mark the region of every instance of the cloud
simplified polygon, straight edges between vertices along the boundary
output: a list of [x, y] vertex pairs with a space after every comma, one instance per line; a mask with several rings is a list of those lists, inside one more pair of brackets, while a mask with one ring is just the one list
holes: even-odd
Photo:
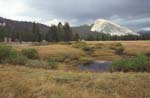
[[27, 5], [24, 4], [24, 3], [17, 0], [6, 0], [8, 1], [4, 0], [0, 0], [0, 8], [1, 6], [0, 11], [0, 16], [11, 18], [15, 19], [16, 18], [17, 18], [19, 13], [23, 13], [26, 12], [27, 9], [28, 11], [27, 7], [28, 9]]
[[50, 25], [51, 24], [56, 24], [60, 21], [64, 22], [67, 21], [73, 26], [77, 25], [88, 24], [94, 23], [95, 19], [102, 18], [106, 19], [111, 20], [121, 25], [123, 25], [133, 29], [137, 29], [146, 27], [150, 24], [148, 23], [150, 19], [149, 20], [150, 15], [149, 11], [150, 7], [150, 0], [43, 0], [35, 0], [37, 1], [29, 0], [0, 0], [0, 5], [1, 7], [0, 12], [0, 16], [7, 17], [12, 19], [21, 20], [35, 21]]
[[126, 26], [131, 29], [137, 30], [141, 28], [146, 28], [144, 27], [150, 26], [150, 17], [146, 16], [147, 15], [143, 16], [143, 15], [139, 17], [139, 16], [132, 17], [128, 17], [124, 18], [116, 15], [113, 16], [108, 19], [114, 22], [123, 26]]
[[139, 29], [139, 30], [150, 31], [150, 27], [147, 27], [143, 28]]

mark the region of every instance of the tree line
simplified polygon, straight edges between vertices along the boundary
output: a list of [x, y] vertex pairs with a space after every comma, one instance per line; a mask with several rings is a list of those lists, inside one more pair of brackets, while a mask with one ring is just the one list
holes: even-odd
[[[72, 30], [68, 22], [64, 23], [64, 25], [60, 22], [59, 21], [58, 25], [51, 25], [49, 28], [48, 32], [42, 33], [41, 32], [40, 27], [38, 23], [33, 22], [32, 25], [32, 29], [30, 30], [27, 28], [26, 28], [23, 30], [19, 32], [14, 31], [10, 31], [7, 26], [5, 27], [0, 27], [0, 41], [4, 41], [4, 39], [5, 37], [10, 38], [12, 38], [13, 41], [27, 41], [36, 42], [40, 42], [44, 40], [50, 42], [68, 41], [71, 41], [79, 39], [79, 37], [78, 34], [74, 34], [73, 35]], [[78, 38], [76, 38], [77, 36]]]
[[95, 32], [91, 32], [93, 33], [85, 34], [80, 36], [80, 39], [88, 41], [110, 41], [125, 40], [150, 40], [150, 33], [145, 33], [138, 35], [140, 36], [132, 35], [118, 36], [112, 36], [108, 34], [106, 34]]
[[0, 41], [4, 41], [4, 38], [7, 37], [12, 38], [13, 41], [21, 41], [19, 42], [25, 41], [36, 42], [40, 42], [44, 40], [50, 42], [55, 42], [66, 41], [64, 42], [71, 41], [85, 40], [90, 41], [98, 41], [115, 40], [150, 40], [150, 33], [143, 33], [139, 36], [130, 35], [124, 36], [112, 36], [108, 34], [104, 34], [96, 32], [93, 32], [84, 34], [80, 34], [77, 32], [73, 34], [72, 31], [72, 30], [68, 22], [64, 23], [64, 25], [60, 22], [59, 21], [58, 25], [52, 25], [50, 26], [48, 31], [44, 33], [41, 33], [40, 26], [38, 23], [33, 22], [31, 30], [27, 27], [22, 30], [15, 32], [15, 30], [11, 31], [7, 26], [5, 27], [0, 27]]
[[63, 26], [61, 22], [56, 26], [57, 25], [52, 25], [49, 30], [47, 34], [46, 35], [46, 40], [50, 42], [54, 42], [65, 41], [72, 41], [73, 39], [73, 34], [70, 26], [69, 23], [65, 23]]

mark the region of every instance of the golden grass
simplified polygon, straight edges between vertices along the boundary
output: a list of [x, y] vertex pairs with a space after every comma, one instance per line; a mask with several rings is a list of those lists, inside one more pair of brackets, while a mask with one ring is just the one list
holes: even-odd
[[[90, 47], [94, 48], [98, 46], [96, 45], [102, 44], [102, 48], [104, 44], [104, 47], [106, 48], [99, 49], [95, 49], [93, 54], [90, 56], [93, 57], [94, 59], [101, 60], [116, 60], [121, 58], [121, 56], [117, 55], [116, 54], [113, 50], [109, 49], [110, 46], [117, 43], [122, 43], [125, 48], [125, 49], [124, 53], [128, 55], [136, 55], [142, 53], [150, 53], [150, 41], [88, 41], [86, 42]], [[37, 49], [39, 53], [41, 58], [46, 58], [50, 56], [67, 55], [74, 57], [79, 57], [83, 55], [85, 55], [85, 53], [80, 49], [74, 48], [70, 45], [50, 44], [52, 45], [44, 46], [29, 46], [25, 44], [26, 45], [18, 45], [14, 46], [16, 45], [13, 46], [17, 48], [17, 50], [20, 50], [24, 48], [33, 48]]]
[[47, 57], [51, 55], [55, 55], [64, 54], [69, 55], [73, 55], [77, 56], [78, 55], [82, 55], [83, 53], [84, 52], [78, 49], [72, 48], [71, 46], [63, 45], [48, 45], [50, 46], [40, 47], [36, 47], [39, 52], [39, 54], [43, 57]]
[[20, 46], [16, 47], [19, 51], [20, 50], [24, 48], [33, 48], [37, 49], [41, 58], [46, 58], [50, 56], [64, 55], [79, 56], [84, 55], [84, 52], [82, 50], [74, 48], [68, 45], [50, 45], [46, 46], [32, 46], [18, 47]]
[[95, 51], [92, 55], [93, 58], [100, 60], [105, 60], [109, 61], [116, 60], [121, 58], [121, 56], [117, 55], [116, 55], [114, 51], [109, 49], [97, 49], [99, 50], [95, 50]]
[[[54, 70], [36, 69], [19, 66], [5, 65], [0, 65], [0, 98], [150, 98], [150, 73], [99, 73], [83, 72], [71, 71], [65, 72], [67, 71], [63, 69], [71, 65], [61, 64], [59, 65], [61, 65], [59, 70]], [[108, 48], [111, 43], [112, 44], [116, 43], [121, 42], [125, 48], [125, 53], [133, 55], [140, 53], [150, 52], [150, 41], [108, 41], [104, 42], [100, 41], [98, 42], [87, 42], [90, 47], [94, 47], [97, 43], [102, 43], [106, 46], [108, 46], [101, 49], [96, 48], [95, 47], [94, 52], [91, 56], [92, 58], [100, 60], [115, 60], [121, 58], [120, 56], [116, 55], [114, 51]], [[26, 46], [21, 45], [13, 46], [19, 51], [24, 48], [33, 48], [37, 49], [39, 53], [41, 58], [46, 58], [50, 56], [64, 55], [75, 56], [79, 57], [86, 54], [82, 51], [82, 50], [74, 48], [69, 45], [63, 45], [53, 44], [55, 45], [41, 46], [32, 46], [24, 45]]]
[[74, 72], [67, 72], [58, 70], [56, 71], [40, 69], [35, 69], [18, 66], [2, 65], [0, 65], [0, 98], [150, 98], [150, 74], [148, 73], [96, 73]]
[[150, 52], [150, 41], [94, 41], [92, 42], [90, 41], [86, 43], [91, 44], [93, 44], [102, 43], [106, 45], [117, 43], [122, 43], [125, 48], [125, 53], [131, 55], [135, 55], [141, 53], [145, 53]]

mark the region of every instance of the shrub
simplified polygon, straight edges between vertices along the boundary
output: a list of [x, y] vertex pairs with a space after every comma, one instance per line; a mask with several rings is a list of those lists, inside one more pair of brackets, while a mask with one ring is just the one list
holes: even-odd
[[7, 63], [18, 65], [25, 65], [28, 60], [27, 57], [24, 56], [20, 54], [15, 55], [17, 56], [12, 56], [5, 60], [6, 64]]
[[6, 59], [13, 57], [14, 57], [18, 54], [17, 53], [11, 46], [0, 46], [0, 61], [1, 63], [5, 61], [6, 61]]
[[88, 46], [86, 42], [77, 42], [72, 45], [75, 49], [76, 48], [82, 49]]
[[137, 71], [141, 72], [145, 72], [144, 71], [150, 72], [150, 58], [146, 56], [142, 55], [137, 55], [139, 56], [131, 58], [119, 60], [118, 61], [114, 61], [111, 66], [111, 71], [124, 71], [125, 72], [132, 71], [139, 72]]
[[124, 46], [120, 43], [116, 43], [116, 46], [120, 47], [118, 46]]
[[58, 68], [57, 64], [59, 63], [55, 61], [54, 61], [50, 59], [49, 61], [48, 59], [48, 62], [49, 68], [53, 69], [57, 69]]
[[123, 54], [124, 50], [124, 47], [120, 46], [115, 49], [116, 54], [120, 54], [118, 55]]
[[115, 43], [117, 44], [110, 44], [109, 47], [110, 49], [115, 50], [115, 53], [121, 55], [119, 54], [123, 54], [124, 50], [124, 46], [120, 43]]
[[115, 50], [116, 54], [120, 54], [118, 55], [123, 54], [124, 50], [124, 46], [120, 43], [115, 44], [117, 45], [110, 47]]
[[95, 51], [90, 47], [85, 47], [81, 49], [86, 52], [88, 55], [89, 53], [89, 55], [93, 53]]
[[21, 52], [23, 55], [30, 59], [38, 59], [39, 57], [38, 53], [36, 49], [31, 48], [29, 49], [23, 49]]
[[89, 54], [89, 55], [93, 53], [93, 49], [90, 47], [89, 47], [87, 43], [83, 42], [75, 42], [77, 43], [73, 44], [73, 47], [76, 48], [82, 49], [84, 51], [88, 54]]

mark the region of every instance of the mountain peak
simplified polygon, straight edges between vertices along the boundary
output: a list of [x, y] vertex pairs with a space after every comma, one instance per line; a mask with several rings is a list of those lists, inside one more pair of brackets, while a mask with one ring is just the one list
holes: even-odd
[[91, 29], [92, 32], [98, 32], [106, 34], [109, 34], [113, 36], [114, 35], [120, 36], [129, 35], [139, 35], [137, 33], [125, 27], [123, 27], [108, 20], [102, 19], [97, 19], [95, 22], [95, 23]]

